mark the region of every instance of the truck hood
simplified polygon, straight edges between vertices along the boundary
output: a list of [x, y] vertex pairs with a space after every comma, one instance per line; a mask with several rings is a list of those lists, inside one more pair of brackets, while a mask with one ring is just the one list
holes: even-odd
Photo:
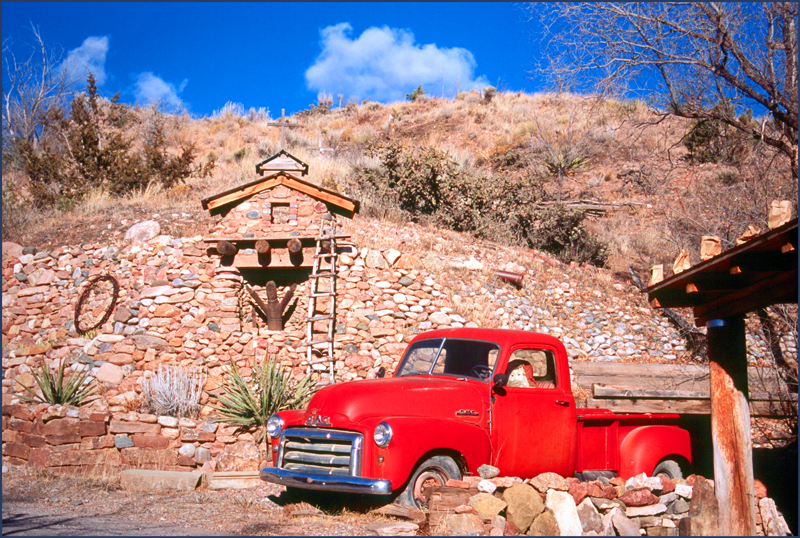
[[484, 393], [488, 397], [489, 388], [487, 384], [476, 381], [433, 376], [407, 377], [356, 381], [328, 386], [318, 391], [310, 401], [303, 419], [305, 424], [325, 425], [325, 419], [330, 420], [330, 425], [337, 426], [344, 420], [355, 424], [370, 418], [411, 417], [420, 417], [458, 420], [469, 423], [480, 423], [484, 418], [487, 406], [484, 402]]

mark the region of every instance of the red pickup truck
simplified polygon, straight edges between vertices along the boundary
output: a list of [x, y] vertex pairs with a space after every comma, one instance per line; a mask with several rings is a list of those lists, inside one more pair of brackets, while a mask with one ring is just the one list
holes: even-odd
[[571, 387], [568, 359], [564, 345], [554, 337], [530, 332], [495, 329], [453, 328], [419, 334], [410, 343], [392, 378], [356, 381], [324, 387], [313, 396], [306, 410], [283, 411], [270, 417], [268, 427], [273, 454], [273, 467], [266, 467], [259, 473], [263, 480], [295, 488], [396, 496], [399, 502], [418, 506], [424, 503], [423, 488], [477, 473], [478, 466], [489, 464], [499, 468], [501, 476], [533, 477], [543, 472], [590, 478], [603, 474], [625, 478], [641, 473], [679, 478], [692, 461], [690, 433], [678, 425], [679, 414], [617, 414], [605, 409], [577, 409]]

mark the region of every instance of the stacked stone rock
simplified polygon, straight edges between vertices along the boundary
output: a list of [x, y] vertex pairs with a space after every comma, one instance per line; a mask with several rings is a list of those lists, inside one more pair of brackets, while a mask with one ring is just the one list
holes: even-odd
[[[616, 478], [580, 482], [577, 478], [564, 478], [555, 473], [544, 473], [532, 479], [522, 480], [515, 477], [498, 477], [487, 479], [480, 476], [448, 481], [447, 487], [468, 489], [475, 492], [467, 504], [456, 507], [453, 514], [439, 518], [434, 533], [439, 534], [462, 534], [498, 536], [523, 534], [535, 536], [651, 536], [710, 535], [717, 534], [718, 515], [712, 482], [693, 474], [686, 480], [640, 475], [627, 480]], [[762, 496], [757, 503], [757, 527], [759, 535], [783, 536], [791, 534], [788, 527], [771, 499]]]
[[85, 410], [64, 406], [12, 404], [3, 406], [3, 448], [4, 460], [11, 465], [26, 465], [65, 471], [92, 469], [116, 471], [127, 468], [155, 468], [163, 470], [192, 470], [199, 468], [205, 472], [243, 470], [257, 470], [265, 463], [253, 441], [253, 435], [248, 432], [234, 435], [235, 428], [212, 421], [202, 421], [132, 412], [120, 414], [116, 413]]
[[257, 194], [236, 206], [219, 219], [212, 229], [214, 235], [243, 238], [253, 235], [277, 235], [295, 232], [301, 235], [316, 235], [319, 230], [319, 219], [314, 217], [316, 213], [314, 207], [317, 202], [313, 198], [292, 189], [280, 185], [272, 189]]
[[[146, 235], [129, 234], [130, 242], [60, 247], [45, 251], [3, 243], [2, 323], [3, 345], [3, 406], [20, 403], [21, 385], [35, 387], [31, 371], [43, 364], [53, 369], [66, 359], [70, 371], [85, 371], [99, 382], [102, 390], [85, 409], [95, 412], [109, 412], [116, 421], [142, 405], [142, 382], [164, 363], [201, 370], [206, 374], [200, 422], [214, 417], [209, 402], [217, 395], [233, 361], [245, 377], [249, 377], [253, 360], [274, 355], [297, 379], [308, 372], [302, 341], [305, 337], [308, 282], [299, 282], [284, 331], [271, 331], [253, 314], [248, 294], [242, 292], [243, 278], [235, 268], [221, 267], [200, 236], [179, 239], [159, 234], [157, 223], [140, 223], [137, 229], [150, 230]], [[645, 302], [637, 290], [614, 283], [605, 271], [564, 265], [542, 254], [465, 241], [458, 244], [414, 225], [396, 228], [363, 222], [349, 230], [357, 247], [340, 256], [336, 314], [335, 370], [337, 382], [374, 377], [381, 366], [392, 372], [408, 342], [419, 332], [440, 327], [477, 326], [515, 328], [545, 332], [560, 336], [573, 360], [618, 360], [631, 357], [649, 360], [670, 360], [683, 343], [677, 331]], [[74, 308], [86, 277], [109, 273], [121, 283], [113, 318], [93, 333], [79, 338], [73, 326]], [[493, 277], [493, 270], [514, 270], [526, 274], [520, 290]], [[760, 332], [748, 332], [748, 350], [753, 360], [769, 352]], [[783, 341], [785, 356], [796, 357], [796, 343]], [[379, 240], [407, 251], [375, 243]]]

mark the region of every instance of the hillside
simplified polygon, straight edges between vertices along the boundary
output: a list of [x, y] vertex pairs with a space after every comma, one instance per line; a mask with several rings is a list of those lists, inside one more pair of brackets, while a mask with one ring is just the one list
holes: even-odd
[[[697, 263], [700, 234], [716, 233], [730, 244], [751, 223], [766, 229], [767, 206], [772, 199], [797, 199], [797, 188], [784, 162], [753, 149], [738, 165], [694, 162], [680, 141], [692, 126], [677, 119], [659, 119], [641, 102], [594, 101], [584, 97], [498, 93], [489, 99], [474, 92], [450, 100], [426, 99], [389, 105], [366, 103], [333, 109], [321, 104], [291, 118], [301, 127], [286, 130], [287, 150], [309, 165], [309, 180], [362, 201], [362, 211], [343, 225], [352, 238], [355, 252], [343, 258], [337, 326], [337, 381], [373, 377], [381, 365], [391, 372], [407, 342], [418, 332], [441, 326], [479, 325], [545, 332], [563, 339], [572, 360], [687, 363], [701, 360], [684, 334], [659, 311], [652, 310], [627, 273], [631, 266], [646, 283], [652, 263], [671, 265], [679, 248], [687, 248]], [[177, 154], [181, 145], [194, 144], [198, 164], [216, 163], [211, 173], [166, 190], [153, 183], [146, 190], [118, 198], [97, 190], [65, 212], [19, 203], [14, 214], [4, 215], [3, 294], [4, 404], [19, 397], [18, 382], [31, 383], [30, 370], [42, 361], [53, 366], [66, 357], [94, 376], [102, 370], [105, 391], [95, 404], [117, 414], [141, 404], [141, 382], [162, 363], [201, 369], [208, 378], [204, 403], [216, 395], [232, 360], [248, 375], [253, 358], [272, 353], [299, 377], [307, 370], [302, 345], [308, 281], [298, 284], [295, 312], [281, 335], [260, 326], [241, 292], [242, 277], [214, 268], [203, 239], [219, 220], [201, 209], [200, 199], [257, 179], [254, 165], [280, 150], [280, 130], [264, 118], [230, 107], [212, 118], [167, 117], [165, 135], [171, 152]], [[557, 199], [558, 183], [542, 164], [543, 156], [569, 141], [582, 162], [564, 177], [560, 195], [565, 203], [587, 202], [593, 209], [585, 225], [590, 237], [608, 247], [604, 267], [569, 260], [571, 251], [553, 252], [533, 247], [524, 226], [506, 227], [490, 196], [481, 210], [458, 197], [461, 188], [480, 195], [503, 192], [503, 211], [549, 206]], [[115, 317], [88, 338], [78, 338], [71, 321], [83, 280], [100, 272], [114, 275], [121, 287]], [[415, 167], [448, 173], [438, 177], [461, 207], [437, 207], [428, 214], [415, 212], [412, 202], [429, 201], [412, 175]], [[402, 210], [383, 185], [368, 181], [385, 174], [387, 155], [405, 155], [406, 170], [393, 171], [413, 194], [411, 209]], [[775, 364], [760, 321], [754, 316], [748, 320], [748, 351], [751, 364]], [[796, 369], [796, 308], [771, 317], [782, 333], [781, 351]], [[123, 239], [131, 226], [147, 219], [160, 223], [159, 235], [141, 244]], [[4, 208], [8, 192], [26, 195], [26, 178], [19, 169], [4, 170]], [[520, 288], [501, 280], [493, 272], [507, 270], [525, 274]], [[471, 217], [474, 228], [461, 232], [445, 228], [447, 214], [458, 215], [450, 227], [459, 228]], [[144, 124], [153, 109], [132, 110]], [[152, 337], [148, 344], [138, 344], [137, 337]]]
[[[787, 163], [758, 147], [734, 163], [697, 163], [680, 140], [692, 129], [686, 120], [659, 117], [642, 102], [601, 101], [570, 95], [496, 93], [490, 100], [474, 91], [451, 100], [434, 98], [386, 105], [368, 102], [330, 109], [323, 103], [291, 118], [300, 128], [286, 128], [286, 150], [309, 164], [310, 181], [335, 189], [362, 201], [362, 216], [403, 223], [412, 217], [363, 180], [381, 164], [374, 145], [395, 143], [401, 148], [432, 148], [453, 159], [458, 172], [488, 187], [529, 184], [540, 202], [551, 203], [557, 199], [558, 183], [543, 163], [548, 153], [569, 150], [583, 160], [563, 178], [562, 199], [566, 202], [586, 200], [605, 204], [604, 213], [587, 221], [587, 229], [609, 249], [605, 267], [624, 274], [630, 264], [645, 278], [653, 263], [671, 263], [680, 248], [688, 248], [695, 263], [699, 260], [699, 235], [716, 234], [729, 244], [751, 224], [765, 230], [768, 205], [772, 199], [797, 200], [797, 184], [792, 182]], [[181, 145], [194, 144], [197, 164], [216, 163], [209, 177], [195, 178], [167, 191], [153, 183], [143, 191], [120, 198], [95, 190], [71, 211], [55, 211], [30, 202], [4, 205], [4, 240], [45, 247], [103, 238], [114, 239], [136, 220], [155, 217], [173, 236], [206, 233], [212, 221], [200, 208], [199, 199], [257, 178], [254, 165], [280, 150], [280, 130], [265, 117], [229, 105], [214, 117], [193, 119], [185, 115], [165, 118], [165, 138], [172, 154], [177, 154]], [[26, 174], [10, 167], [4, 171], [4, 200], [10, 191], [26, 196]], [[524, 238], [511, 236], [501, 230], [481, 229], [483, 237], [526, 248]], [[156, 115], [153, 109], [135, 109], [127, 112], [138, 119], [127, 133], [134, 135]], [[520, 192], [518, 202], [523, 205], [533, 200]], [[478, 208], [483, 217], [492, 217], [490, 210]]]

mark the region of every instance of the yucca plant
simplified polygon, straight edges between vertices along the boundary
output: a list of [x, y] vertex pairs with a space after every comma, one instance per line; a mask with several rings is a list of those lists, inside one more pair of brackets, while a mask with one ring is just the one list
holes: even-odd
[[222, 387], [223, 393], [219, 398], [219, 405], [213, 406], [223, 421], [241, 428], [257, 428], [261, 430], [258, 440], [259, 445], [266, 440], [266, 422], [273, 413], [288, 409], [299, 409], [305, 407], [313, 394], [314, 388], [309, 374], [296, 382], [292, 380], [291, 375], [283, 370], [276, 359], [265, 357], [261, 364], [254, 360], [251, 385], [243, 379], [235, 363], [231, 362], [232, 367], [230, 378], [224, 382]]
[[64, 376], [67, 361], [62, 361], [56, 376], [44, 363], [32, 375], [41, 392], [41, 396], [31, 388], [21, 385], [29, 394], [20, 396], [22, 400], [28, 402], [79, 406], [94, 392], [95, 386], [87, 381], [90, 377], [88, 372], [72, 372], [65, 381]]

